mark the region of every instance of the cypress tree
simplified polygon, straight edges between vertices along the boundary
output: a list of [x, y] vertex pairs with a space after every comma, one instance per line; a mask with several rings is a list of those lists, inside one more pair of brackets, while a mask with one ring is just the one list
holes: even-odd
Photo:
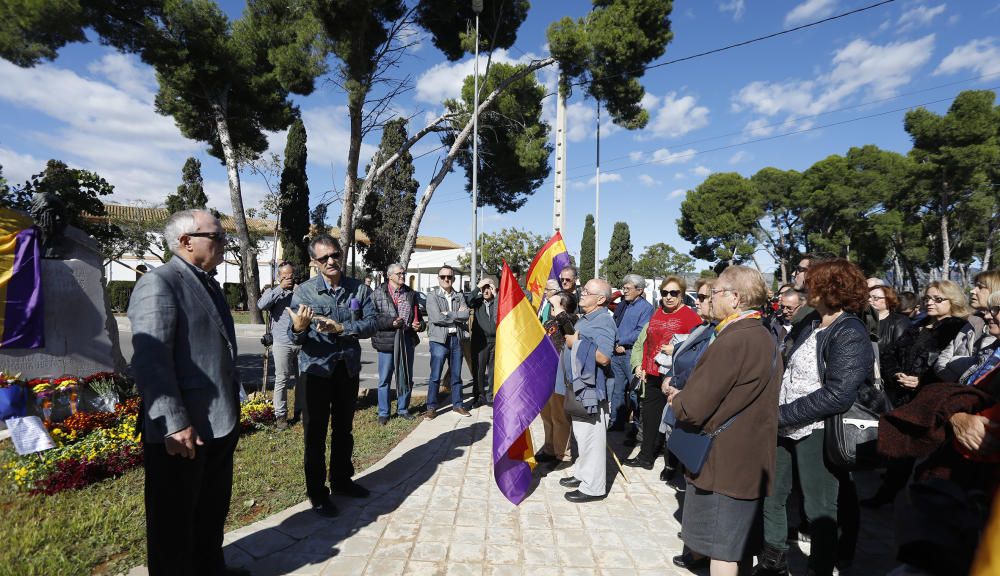
[[587, 213], [581, 244], [580, 262], [579, 264], [580, 276], [579, 281], [581, 286], [594, 277], [595, 263], [595, 237], [596, 233], [593, 215]]
[[189, 157], [184, 164], [182, 171], [182, 184], [177, 187], [177, 192], [166, 197], [166, 209], [170, 214], [189, 209], [205, 209], [208, 198], [204, 192], [200, 161], [193, 157]]
[[630, 238], [630, 231], [626, 222], [616, 222], [613, 230], [607, 259], [603, 263], [601, 271], [603, 276], [614, 287], [620, 286], [625, 275], [631, 273], [633, 264], [632, 245]]
[[307, 237], [309, 230], [309, 191], [306, 172], [307, 154], [307, 134], [302, 120], [298, 117], [290, 127], [287, 138], [280, 184], [280, 238], [282, 245], [282, 259], [293, 264], [298, 275], [307, 276], [309, 260], [307, 249]]
[[[402, 260], [401, 253], [416, 205], [416, 194], [420, 184], [412, 177], [415, 171], [412, 155], [407, 151], [385, 172], [373, 183], [362, 210], [362, 216], [359, 228], [369, 237], [370, 245], [361, 247], [367, 267], [375, 271], [385, 271], [389, 264]], [[398, 117], [384, 125], [378, 158], [394, 154], [407, 139], [406, 120]]]

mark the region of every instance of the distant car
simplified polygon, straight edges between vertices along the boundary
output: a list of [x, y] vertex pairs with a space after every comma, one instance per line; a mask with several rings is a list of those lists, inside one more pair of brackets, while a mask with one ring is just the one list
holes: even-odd
[[684, 303], [690, 307], [692, 307], [696, 304], [697, 300], [697, 291], [686, 291], [684, 299]]
[[426, 293], [419, 291], [415, 291], [417, 305], [422, 319], [423, 317], [426, 321], [427, 311], [426, 306], [427, 298]]

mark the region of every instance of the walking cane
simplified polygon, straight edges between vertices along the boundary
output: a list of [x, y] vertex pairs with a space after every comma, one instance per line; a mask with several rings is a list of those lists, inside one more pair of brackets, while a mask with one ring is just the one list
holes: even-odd
[[627, 483], [630, 483], [630, 481], [626, 474], [620, 461], [616, 454], [610, 446], [605, 446], [611, 455], [616, 465], [619, 472]]
[[[263, 359], [262, 392], [266, 397], [268, 379], [269, 355], [270, 346], [264, 346]], [[270, 334], [270, 312], [265, 312], [265, 335]]]

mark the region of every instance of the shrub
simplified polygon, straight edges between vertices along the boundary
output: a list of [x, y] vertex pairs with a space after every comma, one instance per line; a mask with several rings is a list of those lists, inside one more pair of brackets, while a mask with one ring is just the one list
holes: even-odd
[[113, 312], [123, 312], [127, 310], [130, 298], [136, 282], [134, 281], [114, 280], [107, 283], [106, 296]]
[[225, 283], [223, 286], [225, 298], [230, 309], [233, 310], [246, 310], [246, 291], [242, 283]]

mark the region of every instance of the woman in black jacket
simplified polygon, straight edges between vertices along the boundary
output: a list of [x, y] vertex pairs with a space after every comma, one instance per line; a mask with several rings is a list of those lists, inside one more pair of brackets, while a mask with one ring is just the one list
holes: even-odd
[[811, 575], [831, 575], [837, 560], [838, 534], [838, 495], [840, 482], [850, 482], [849, 478], [828, 466], [824, 457], [824, 420], [829, 416], [845, 412], [854, 402], [861, 388], [870, 377], [874, 361], [874, 352], [867, 329], [858, 316], [868, 303], [868, 291], [864, 275], [857, 266], [843, 259], [820, 262], [810, 267], [805, 286], [808, 293], [808, 304], [818, 311], [820, 319], [801, 331], [792, 346], [779, 394], [778, 439], [775, 475], [772, 492], [764, 501], [764, 531], [765, 547], [754, 575], [786, 575], [787, 527], [786, 502], [792, 488], [794, 467], [800, 482], [805, 514], [810, 525], [811, 549], [808, 563]]
[[893, 287], [880, 285], [869, 288], [869, 303], [878, 316], [878, 346], [880, 354], [892, 349], [893, 344], [903, 337], [912, 325], [908, 317], [896, 311], [900, 301]]

